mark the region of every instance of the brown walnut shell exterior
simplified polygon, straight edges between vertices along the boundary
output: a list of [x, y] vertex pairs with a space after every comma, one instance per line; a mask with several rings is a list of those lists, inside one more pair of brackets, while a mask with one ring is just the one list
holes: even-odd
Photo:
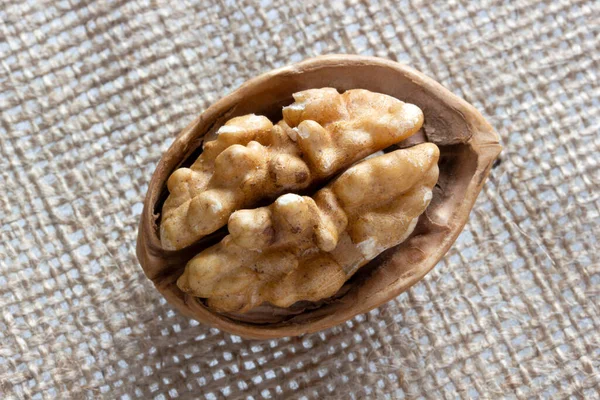
[[[248, 81], [235, 91], [210, 107], [182, 131], [160, 160], [149, 184], [138, 232], [137, 256], [146, 275], [167, 300], [184, 314], [206, 324], [243, 337], [263, 339], [304, 334], [332, 327], [391, 300], [423, 278], [446, 253], [467, 222], [469, 214], [495, 159], [501, 151], [498, 135], [475, 108], [420, 72], [401, 64], [380, 58], [345, 55], [331, 55], [310, 59], [300, 63], [271, 71]], [[411, 237], [403, 243], [383, 253], [360, 270], [347, 284], [338, 297], [322, 303], [318, 308], [307, 308], [278, 322], [242, 322], [214, 312], [204, 306], [201, 301], [180, 291], [175, 281], [181, 274], [187, 261], [204, 248], [220, 240], [224, 233], [218, 232], [187, 248], [175, 252], [161, 249], [158, 227], [160, 210], [167, 194], [165, 181], [178, 166], [190, 164], [197, 156], [205, 135], [210, 136], [230, 118], [250, 113], [265, 115], [275, 122], [281, 119], [281, 108], [293, 102], [292, 93], [311, 88], [336, 87], [340, 92], [350, 89], [361, 88], [389, 95], [421, 107], [425, 115], [424, 132], [426, 139], [440, 146], [440, 177], [430, 205]]]

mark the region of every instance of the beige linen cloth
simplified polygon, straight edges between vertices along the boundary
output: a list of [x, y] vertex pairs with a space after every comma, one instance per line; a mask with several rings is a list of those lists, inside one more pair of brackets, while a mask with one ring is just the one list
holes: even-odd
[[[600, 399], [600, 2], [596, 1], [364, 1], [162, 1], [4, 0], [0, 10], [0, 399], [106, 398], [111, 399], [253, 399], [571, 398]], [[450, 252], [425, 279], [390, 303], [335, 328], [302, 337], [253, 342], [218, 331], [181, 316], [163, 300], [143, 274], [134, 253], [137, 225], [147, 184], [157, 162], [176, 134], [214, 101], [261, 72], [324, 53], [353, 53], [385, 57], [416, 67], [477, 107], [500, 133], [505, 150], [479, 198], [467, 226]]]

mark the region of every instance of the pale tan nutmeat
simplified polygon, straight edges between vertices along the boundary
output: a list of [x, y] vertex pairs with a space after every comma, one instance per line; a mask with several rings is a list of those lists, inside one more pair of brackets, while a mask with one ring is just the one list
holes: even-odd
[[265, 116], [248, 115], [231, 119], [217, 131], [217, 139], [205, 143], [203, 152], [190, 168], [178, 168], [169, 178], [167, 184], [170, 194], [163, 206], [160, 233], [162, 247], [167, 250], [181, 249], [224, 226], [233, 212], [239, 209], [254, 207], [260, 201], [274, 198], [283, 193], [304, 189], [313, 182], [331, 177], [368, 155], [405, 139], [420, 129], [423, 122], [423, 114], [419, 108], [389, 96], [359, 89], [346, 91], [342, 94], [331, 88], [308, 90], [294, 94], [295, 103], [283, 109], [283, 120], [274, 126]]
[[418, 219], [431, 201], [433, 187], [437, 181], [439, 150], [434, 144], [425, 143], [410, 148], [367, 159], [351, 167], [336, 179], [310, 197], [288, 193], [280, 197], [270, 206], [235, 212], [230, 216], [228, 226], [230, 234], [219, 243], [200, 253], [189, 262], [177, 283], [180, 289], [197, 297], [206, 298], [210, 307], [221, 312], [245, 312], [265, 302], [281, 307], [288, 307], [299, 300], [317, 301], [334, 295], [349, 277], [362, 266], [385, 250], [402, 242], [412, 233]]

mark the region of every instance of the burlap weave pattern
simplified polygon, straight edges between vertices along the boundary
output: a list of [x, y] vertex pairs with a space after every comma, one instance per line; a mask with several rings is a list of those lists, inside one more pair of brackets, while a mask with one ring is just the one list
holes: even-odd
[[[399, 2], [346, 0], [334, 2], [246, 1], [148, 1], [12, 0], [0, 6], [0, 398], [204, 398], [209, 399], [262, 398], [600, 398], [600, 164], [600, 1], [567, 1]], [[396, 300], [334, 329], [302, 337], [268, 341], [249, 341], [203, 326], [176, 313], [157, 293], [141, 271], [134, 254], [137, 225], [149, 177], [174, 135], [211, 103], [260, 72], [323, 53], [356, 53], [385, 57], [413, 65], [477, 107], [499, 131], [505, 148], [458, 242], [431, 274]]]

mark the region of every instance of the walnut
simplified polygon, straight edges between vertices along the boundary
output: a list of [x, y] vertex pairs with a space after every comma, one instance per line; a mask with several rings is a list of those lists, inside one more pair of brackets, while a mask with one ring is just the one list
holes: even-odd
[[311, 197], [289, 193], [281, 196], [270, 206], [234, 212], [228, 220], [229, 234], [218, 244], [203, 251], [189, 262], [177, 285], [184, 291], [208, 300], [208, 306], [221, 311], [246, 311], [265, 302], [281, 307], [288, 307], [301, 300], [316, 301], [333, 296], [347, 280], [362, 266], [385, 250], [402, 242], [412, 233], [418, 219], [432, 198], [432, 189], [437, 180], [439, 150], [434, 144], [426, 143], [404, 150], [399, 150], [361, 162], [345, 171], [341, 176]]
[[[208, 109], [180, 134], [162, 158], [150, 182], [141, 219], [136, 252], [145, 273], [169, 302], [187, 315], [218, 328], [247, 337], [268, 338], [297, 335], [328, 328], [389, 301], [421, 279], [442, 258], [460, 232], [501, 148], [495, 131], [473, 107], [421, 73], [394, 62], [371, 57], [328, 55], [273, 71], [252, 80]], [[192, 159], [204, 139], [204, 146], [199, 157]]]
[[190, 168], [180, 168], [169, 177], [167, 184], [170, 194], [162, 208], [161, 241], [164, 248], [170, 250], [181, 249], [224, 226], [232, 212], [238, 209], [252, 207], [260, 201], [273, 198], [285, 192], [304, 189], [312, 183], [331, 177], [361, 158], [398, 142], [417, 132], [423, 123], [423, 114], [419, 108], [411, 104], [407, 104], [392, 97], [363, 90], [350, 90], [340, 95], [335, 88], [323, 88], [294, 93], [295, 102], [283, 110], [284, 119], [275, 126], [265, 117], [252, 114], [232, 119], [218, 129], [216, 139], [205, 143], [203, 152]]

